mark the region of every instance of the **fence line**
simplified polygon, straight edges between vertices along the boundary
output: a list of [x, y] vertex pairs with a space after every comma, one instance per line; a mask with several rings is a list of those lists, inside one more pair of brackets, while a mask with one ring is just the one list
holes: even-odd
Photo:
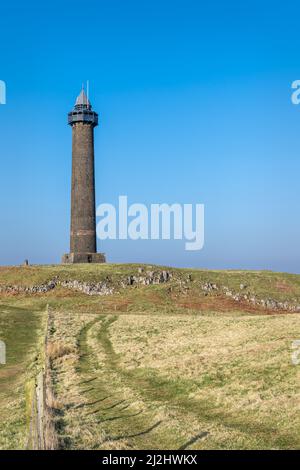
[[49, 307], [47, 304], [46, 311], [46, 325], [45, 332], [42, 355], [43, 359], [43, 366], [35, 378], [33, 385], [33, 389], [31, 407], [31, 413], [27, 445], [27, 449], [38, 450], [53, 450], [58, 449], [58, 438], [55, 430], [54, 415], [53, 411], [50, 405], [51, 399], [53, 398], [51, 374], [50, 363], [47, 352], [49, 337], [50, 315]]

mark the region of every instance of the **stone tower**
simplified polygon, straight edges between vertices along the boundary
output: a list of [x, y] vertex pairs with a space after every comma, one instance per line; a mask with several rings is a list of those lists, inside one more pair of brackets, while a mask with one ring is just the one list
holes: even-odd
[[101, 253], [97, 253], [96, 232], [95, 195], [94, 156], [94, 129], [98, 124], [98, 114], [94, 112], [83, 88], [77, 99], [74, 108], [68, 115], [68, 123], [72, 128], [72, 177], [71, 200], [71, 222], [70, 245], [70, 253], [63, 256], [62, 263], [101, 263], [105, 262], [105, 256]]

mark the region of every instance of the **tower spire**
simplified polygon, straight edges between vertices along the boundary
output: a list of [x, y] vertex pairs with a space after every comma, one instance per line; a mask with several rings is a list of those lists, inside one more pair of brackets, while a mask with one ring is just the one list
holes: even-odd
[[75, 108], [78, 106], [82, 106], [87, 107], [90, 109], [91, 109], [91, 105], [87, 96], [84, 89], [84, 85], [82, 85], [82, 87], [81, 91], [76, 100], [75, 104]]

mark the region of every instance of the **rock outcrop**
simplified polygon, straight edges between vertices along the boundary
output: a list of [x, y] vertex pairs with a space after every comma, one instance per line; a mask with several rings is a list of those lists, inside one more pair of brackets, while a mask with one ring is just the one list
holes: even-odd
[[159, 284], [167, 282], [172, 278], [172, 273], [164, 270], [162, 271], [146, 271], [144, 276], [129, 276], [113, 284], [109, 277], [105, 280], [97, 283], [93, 282], [84, 282], [77, 280], [61, 280], [57, 277], [46, 283], [29, 287], [13, 285], [4, 285], [0, 286], [0, 293], [21, 294], [37, 294], [46, 293], [58, 286], [82, 292], [88, 295], [111, 295], [116, 292], [121, 288], [126, 288], [129, 286]]
[[[156, 285], [173, 281], [170, 291], [177, 288], [187, 296], [191, 285], [194, 281], [190, 274], [183, 276], [171, 271], [163, 270], [159, 270], [153, 271], [140, 267], [137, 274], [125, 277], [113, 282], [110, 277], [98, 282], [85, 282], [77, 280], [60, 280], [58, 276], [46, 283], [29, 287], [13, 285], [0, 285], [0, 293], [17, 294], [41, 294], [49, 292], [59, 286], [81, 292], [87, 295], [97, 295], [102, 296], [111, 295], [118, 292], [122, 289], [141, 286]], [[224, 285], [218, 285], [213, 282], [207, 281], [194, 286], [199, 286], [205, 295], [219, 295], [228, 297], [237, 302], [245, 302], [249, 304], [270, 310], [275, 311], [300, 312], [300, 305], [296, 299], [293, 301], [280, 301], [270, 298], [260, 298], [252, 292], [248, 290], [248, 286], [241, 283], [239, 287], [239, 291], [235, 291]]]

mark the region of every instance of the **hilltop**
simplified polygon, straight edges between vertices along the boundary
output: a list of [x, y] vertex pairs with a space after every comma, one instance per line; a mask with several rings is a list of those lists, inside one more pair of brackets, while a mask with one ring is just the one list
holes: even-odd
[[[213, 304], [217, 303], [220, 308], [228, 309], [228, 301], [234, 309], [238, 300], [243, 309], [247, 303], [250, 309], [264, 307], [276, 310], [300, 309], [300, 275], [267, 271], [254, 271], [183, 269], [149, 265], [125, 264], [76, 264], [74, 265], [42, 265], [18, 267], [0, 267], [0, 290], [3, 294], [26, 293], [39, 294], [48, 293], [50, 298], [63, 297], [61, 288], [73, 288], [74, 292], [83, 292], [93, 295], [124, 294], [124, 288], [129, 287], [137, 288], [146, 285], [169, 284], [166, 293], [178, 292], [187, 296], [196, 309], [207, 309], [207, 303], [209, 299], [214, 298]], [[163, 273], [167, 273], [165, 279]]]
[[[0, 448], [100, 448], [109, 449], [148, 448], [200, 449], [221, 448], [299, 448], [300, 425], [298, 407], [300, 396], [299, 367], [291, 363], [292, 342], [300, 337], [299, 317], [300, 303], [300, 275], [262, 271], [216, 271], [174, 268], [146, 265], [104, 265], [61, 265], [0, 268], [0, 338], [7, 343], [7, 364], [0, 367], [0, 399], [5, 405], [0, 412]], [[42, 399], [47, 426], [44, 430], [33, 424]], [[46, 386], [46, 397], [36, 396], [35, 385], [42, 378]]]

